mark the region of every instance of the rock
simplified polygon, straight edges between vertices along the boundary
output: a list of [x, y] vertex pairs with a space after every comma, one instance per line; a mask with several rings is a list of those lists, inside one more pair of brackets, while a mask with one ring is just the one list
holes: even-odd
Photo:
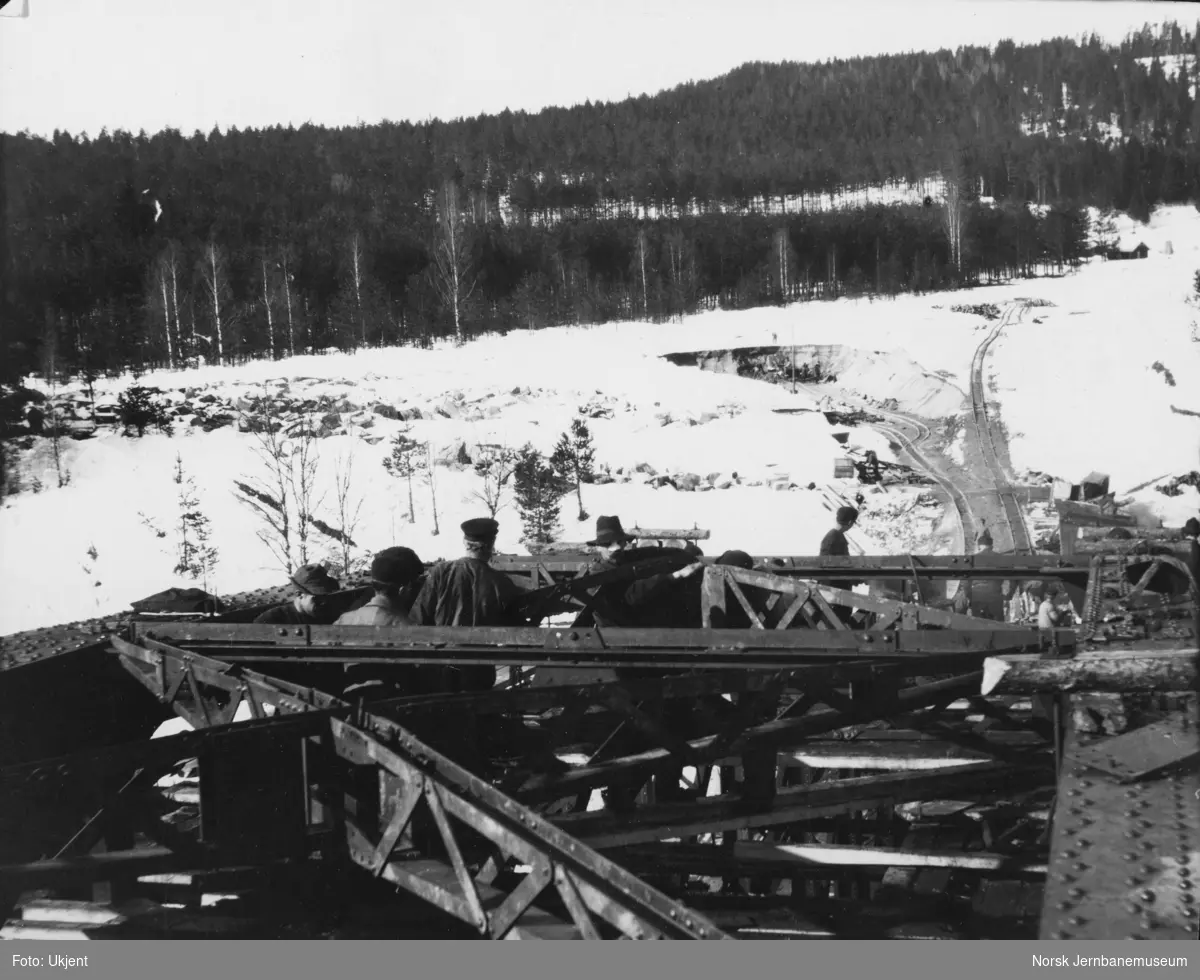
[[323, 433], [330, 433], [340, 428], [342, 424], [342, 420], [339, 414], [335, 413], [328, 413], [321, 418], [320, 423], [320, 428]]
[[698, 419], [698, 423], [702, 424], [716, 420], [720, 417], [718, 414], [706, 411], [701, 413]]
[[715, 489], [713, 485], [709, 484], [701, 484], [696, 488], [698, 492], [702, 492], [711, 491]]
[[697, 487], [702, 483], [701, 478], [696, 473], [684, 473], [677, 476], [674, 481], [676, 488], [682, 491], [695, 491]]
[[732, 487], [733, 483], [732, 479], [723, 479], [713, 485], [717, 490], [724, 490]]
[[[647, 463], [643, 462], [638, 464], [634, 467], [634, 472], [639, 473], [644, 473], [652, 477], [658, 475], [658, 471], [654, 467]], [[622, 470], [618, 469], [618, 473], [622, 472]]]
[[394, 420], [400, 420], [400, 415], [394, 407], [382, 403], [372, 406], [372, 411], [376, 414], [383, 417]]
[[594, 483], [598, 485], [604, 485], [616, 482], [612, 476], [608, 474], [599, 474], [594, 477]]
[[705, 478], [707, 483], [714, 484], [720, 479], [722, 474], [719, 472], [714, 472], [708, 474]]
[[217, 395], [211, 393], [207, 393], [198, 397], [198, 402], [205, 404], [212, 404], [218, 401]]

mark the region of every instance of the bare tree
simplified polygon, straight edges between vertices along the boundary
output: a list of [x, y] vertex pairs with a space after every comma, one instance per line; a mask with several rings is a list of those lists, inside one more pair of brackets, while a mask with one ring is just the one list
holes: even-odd
[[292, 276], [290, 270], [293, 258], [291, 245], [286, 245], [280, 248], [280, 263], [287, 318], [288, 332], [289, 354], [295, 356], [295, 336], [291, 287]]
[[224, 364], [224, 331], [228, 323], [232, 293], [227, 279], [226, 260], [224, 250], [211, 240], [205, 245], [202, 257], [197, 267], [211, 314], [216, 345], [218, 364]]
[[268, 348], [271, 359], [275, 359], [275, 337], [273, 313], [273, 306], [275, 290], [272, 284], [272, 278], [265, 250], [260, 256], [261, 280], [262, 299], [266, 314], [268, 333]]
[[362, 292], [363, 270], [363, 255], [361, 237], [358, 232], [354, 232], [349, 243], [350, 265], [352, 274], [355, 304], [355, 310], [363, 346], [367, 347], [367, 337], [366, 318], [364, 314]]
[[425, 445], [426, 457], [425, 478], [429, 488], [431, 496], [432, 515], [434, 524], [432, 534], [436, 535], [440, 534], [436, 497], [436, 485], [435, 462], [432, 444], [426, 441]]
[[319, 466], [318, 438], [311, 416], [307, 416], [285, 433], [282, 423], [265, 399], [254, 412], [243, 416], [245, 427], [255, 435], [255, 453], [262, 465], [259, 475], [235, 481], [235, 495], [260, 518], [262, 525], [256, 534], [289, 574], [309, 560], [310, 537], [313, 528], [321, 530], [313, 515], [324, 499], [316, 495]]
[[338, 455], [334, 461], [334, 488], [340, 535], [331, 535], [330, 530], [320, 527], [326, 534], [335, 537], [340, 547], [343, 574], [349, 574], [352, 567], [353, 549], [355, 545], [353, 535], [357, 527], [364, 500], [363, 494], [354, 494], [353, 466], [354, 456], [352, 451], [347, 451]]
[[450, 308], [453, 316], [456, 344], [463, 344], [465, 339], [462, 324], [463, 308], [474, 291], [476, 280], [472, 272], [466, 223], [458, 205], [457, 187], [452, 180], [443, 183], [437, 197], [437, 220], [431, 269], [432, 282], [444, 305]]
[[947, 236], [951, 262], [958, 273], [962, 271], [962, 247], [966, 218], [966, 196], [965, 181], [961, 166], [955, 153], [941, 173], [944, 190], [944, 195], [942, 212], [943, 226]]
[[637, 235], [637, 256], [640, 269], [643, 302], [642, 307], [643, 316], [649, 319], [648, 295], [646, 273], [646, 260], [647, 242], [645, 228], [640, 228]]
[[296, 513], [297, 549], [300, 565], [307, 564], [309, 560], [309, 539], [314, 525], [312, 516], [323, 501], [323, 495], [316, 496], [317, 479], [319, 467], [319, 438], [316, 430], [314, 417], [307, 413], [284, 444], [289, 456], [288, 478], [290, 490]]
[[49, 436], [56, 474], [57, 486], [62, 489], [70, 483], [70, 475], [64, 463], [62, 448], [62, 434], [65, 423], [61, 406], [57, 401], [59, 368], [58, 351], [58, 333], [59, 323], [57, 314], [48, 308], [45, 315], [45, 327], [41, 352], [43, 374], [48, 384], [50, 395], [45, 407], [44, 432]]
[[506, 447], [488, 444], [477, 445], [474, 466], [475, 471], [483, 480], [483, 489], [472, 492], [472, 497], [483, 503], [487, 508], [492, 519], [503, 508], [508, 486], [513, 476], [519, 457], [519, 453]]

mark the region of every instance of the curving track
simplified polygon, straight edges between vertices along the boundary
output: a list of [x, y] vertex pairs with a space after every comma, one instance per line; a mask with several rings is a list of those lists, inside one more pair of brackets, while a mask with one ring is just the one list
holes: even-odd
[[1024, 515], [1001, 461], [998, 441], [1003, 442], [1003, 436], [997, 436], [998, 422], [989, 416], [983, 374], [985, 360], [991, 346], [1007, 326], [1020, 318], [1025, 308], [1024, 304], [1016, 302], [1008, 305], [1003, 314], [974, 353], [971, 371], [971, 413], [981, 456], [988, 472], [990, 486], [988, 488], [999, 502], [1003, 521], [1011, 538], [1013, 552], [1020, 554], [1032, 552], [1031, 539]]

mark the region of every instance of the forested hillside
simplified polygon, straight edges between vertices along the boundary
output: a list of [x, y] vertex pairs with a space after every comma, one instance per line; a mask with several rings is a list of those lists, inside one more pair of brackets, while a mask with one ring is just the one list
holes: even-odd
[[[434, 336], [632, 317], [662, 318], [713, 305], [740, 307], [807, 297], [933, 289], [1069, 266], [1086, 252], [1086, 206], [1121, 209], [1143, 218], [1154, 203], [1192, 200], [1200, 180], [1200, 111], [1195, 100], [1197, 34], [1174, 26], [1133, 36], [1117, 47], [1065, 40], [809, 64], [749, 64], [721, 77], [638, 99], [442, 122], [390, 123], [336, 130], [308, 126], [208, 133], [4, 135], [0, 137], [3, 360], [8, 381], [29, 370], [104, 372], [204, 359], [227, 361], [333, 347], [426, 342]], [[812, 213], [787, 205], [799, 195], [933, 178], [944, 190], [920, 203]]]

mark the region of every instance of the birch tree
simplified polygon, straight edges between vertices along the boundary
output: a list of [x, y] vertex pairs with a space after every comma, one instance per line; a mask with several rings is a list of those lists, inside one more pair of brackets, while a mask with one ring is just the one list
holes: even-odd
[[268, 349], [270, 358], [275, 359], [276, 354], [275, 335], [273, 309], [275, 290], [270, 266], [265, 251], [260, 256], [261, 281], [260, 285], [262, 301], [265, 309], [268, 334]]
[[293, 313], [292, 280], [291, 266], [294, 262], [293, 250], [290, 245], [284, 245], [279, 252], [279, 264], [281, 269], [288, 333], [288, 343], [289, 355], [295, 356], [295, 333]]
[[210, 344], [215, 337], [218, 364], [224, 364], [224, 332], [228, 324], [232, 296], [227, 276], [227, 262], [224, 250], [212, 240], [206, 244], [197, 267], [213, 324], [213, 337], [209, 338]]
[[456, 344], [464, 344], [465, 338], [462, 323], [465, 305], [474, 291], [477, 280], [472, 270], [466, 221], [459, 208], [457, 187], [452, 180], [446, 180], [438, 193], [436, 210], [437, 214], [431, 268], [431, 280], [443, 304], [452, 314]]

